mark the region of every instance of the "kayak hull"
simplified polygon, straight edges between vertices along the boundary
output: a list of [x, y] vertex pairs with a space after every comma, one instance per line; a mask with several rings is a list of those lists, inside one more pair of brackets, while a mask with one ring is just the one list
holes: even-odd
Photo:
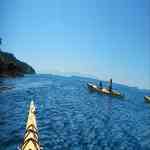
[[123, 96], [120, 92], [112, 90], [113, 91], [110, 91], [106, 88], [100, 88], [93, 84], [89, 83], [87, 85], [90, 90], [95, 91], [102, 94], [107, 95], [113, 96], [122, 97]]
[[145, 102], [150, 103], [150, 96], [144, 96]]

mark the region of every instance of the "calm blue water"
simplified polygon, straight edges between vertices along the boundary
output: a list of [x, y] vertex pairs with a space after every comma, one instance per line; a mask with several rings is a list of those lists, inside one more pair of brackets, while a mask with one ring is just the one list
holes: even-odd
[[104, 96], [97, 93], [91, 93], [87, 88], [86, 84], [90, 81], [94, 83], [98, 83], [98, 81], [92, 79], [76, 77], [66, 77], [51, 75], [34, 75], [30, 76], [27, 76], [23, 78], [9, 79], [4, 80], [0, 84], [10, 87], [14, 87], [12, 89], [6, 90], [0, 92], [0, 150], [16, 150], [18, 145], [22, 142], [29, 104], [31, 99], [34, 99], [37, 109], [37, 121], [39, 130], [40, 142], [43, 146], [44, 150], [142, 150], [146, 150], [150, 149], [150, 104], [145, 104], [143, 97], [145, 95], [150, 95], [150, 91], [142, 90], [121, 85], [114, 84], [114, 88], [122, 92], [126, 95], [125, 99], [120, 99]]

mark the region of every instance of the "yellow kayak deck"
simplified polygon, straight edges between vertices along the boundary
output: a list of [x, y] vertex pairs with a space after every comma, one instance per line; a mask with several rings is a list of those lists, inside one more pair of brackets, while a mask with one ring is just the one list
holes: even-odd
[[89, 88], [93, 90], [102, 94], [113, 96], [124, 96], [119, 92], [114, 90], [110, 91], [106, 88], [100, 88], [93, 84], [89, 83], [87, 84]]
[[31, 101], [29, 110], [28, 117], [26, 125], [26, 131], [24, 136], [24, 140], [22, 146], [21, 145], [21, 150], [38, 150], [42, 149], [40, 147], [38, 136], [37, 126], [36, 119], [35, 110], [35, 106], [33, 101]]

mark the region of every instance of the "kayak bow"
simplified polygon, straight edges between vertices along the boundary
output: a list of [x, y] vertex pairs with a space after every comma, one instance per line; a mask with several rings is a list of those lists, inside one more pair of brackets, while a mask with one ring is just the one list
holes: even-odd
[[150, 96], [144, 96], [145, 101], [149, 103], [150, 103]]
[[33, 101], [31, 101], [29, 111], [28, 118], [26, 126], [26, 131], [24, 136], [24, 140], [22, 146], [21, 145], [21, 150], [39, 150], [41, 149], [40, 146], [38, 137], [38, 133], [36, 121], [35, 110], [35, 106]]

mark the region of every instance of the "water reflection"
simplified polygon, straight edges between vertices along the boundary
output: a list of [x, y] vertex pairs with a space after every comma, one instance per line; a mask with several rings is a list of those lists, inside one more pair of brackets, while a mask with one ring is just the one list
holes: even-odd
[[6, 81], [5, 83], [5, 79], [1, 78], [0, 81], [0, 93], [11, 89], [14, 87], [13, 85], [9, 83], [9, 85]]

